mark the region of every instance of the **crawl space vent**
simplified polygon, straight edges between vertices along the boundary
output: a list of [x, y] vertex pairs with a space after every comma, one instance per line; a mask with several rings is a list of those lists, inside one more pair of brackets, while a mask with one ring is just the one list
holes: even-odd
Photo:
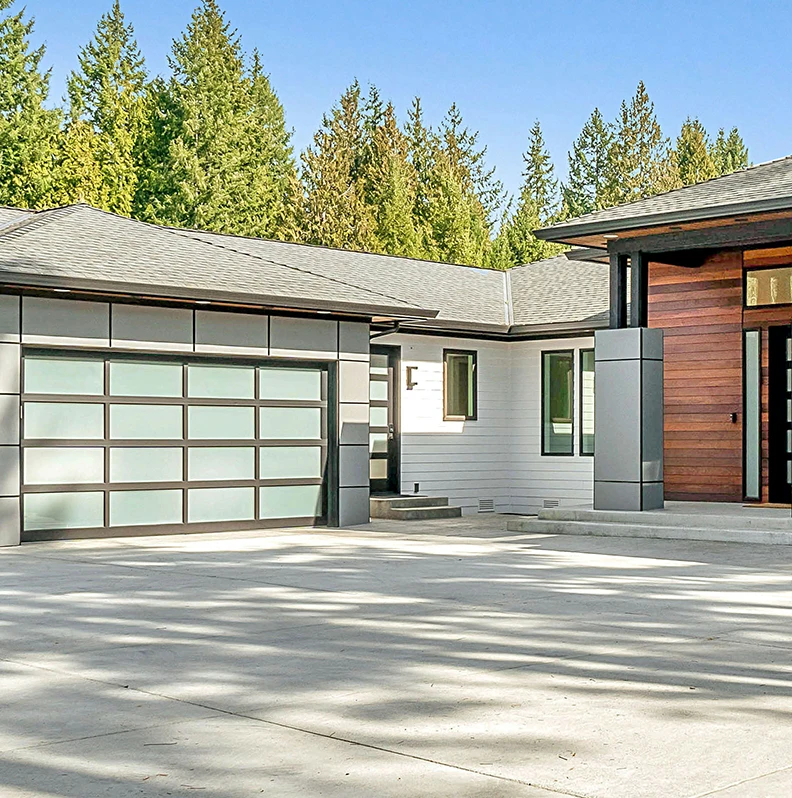
[[555, 508], [559, 507], [559, 499], [545, 499], [543, 502], [543, 508], [546, 509]]
[[478, 512], [481, 513], [494, 512], [495, 508], [494, 499], [479, 499], [478, 504]]

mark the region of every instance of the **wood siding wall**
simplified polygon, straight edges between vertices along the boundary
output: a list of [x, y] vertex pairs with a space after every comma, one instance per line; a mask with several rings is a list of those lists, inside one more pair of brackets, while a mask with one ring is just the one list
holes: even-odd
[[[742, 460], [742, 252], [727, 252], [714, 255], [700, 268], [695, 269], [651, 263], [649, 270], [649, 327], [663, 328], [665, 337], [665, 458], [664, 471], [666, 499], [740, 502], [743, 497]], [[738, 423], [732, 423], [730, 413], [738, 413]]]

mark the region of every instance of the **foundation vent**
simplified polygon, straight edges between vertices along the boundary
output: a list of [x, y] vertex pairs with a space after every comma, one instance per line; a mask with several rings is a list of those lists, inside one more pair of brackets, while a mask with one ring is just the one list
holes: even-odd
[[559, 499], [545, 499], [543, 502], [543, 509], [559, 508]]
[[494, 499], [489, 498], [487, 499], [478, 499], [478, 513], [487, 513], [495, 511], [495, 504]]

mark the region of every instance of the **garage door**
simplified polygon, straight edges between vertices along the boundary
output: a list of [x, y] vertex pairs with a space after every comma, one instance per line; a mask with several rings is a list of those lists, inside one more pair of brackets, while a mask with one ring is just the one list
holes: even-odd
[[326, 522], [327, 404], [327, 370], [320, 365], [284, 364], [240, 364], [206, 360], [189, 360], [34, 352], [23, 357], [23, 414], [22, 427], [23, 537], [28, 540], [81, 530], [101, 534], [149, 531], [191, 531], [271, 525], [322, 523]]

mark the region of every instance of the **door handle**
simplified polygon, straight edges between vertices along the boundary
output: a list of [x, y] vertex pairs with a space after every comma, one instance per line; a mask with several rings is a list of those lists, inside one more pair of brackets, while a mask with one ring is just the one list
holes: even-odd
[[388, 427], [388, 439], [390, 440], [394, 440], [395, 438], [395, 428], [393, 424], [389, 424]]

